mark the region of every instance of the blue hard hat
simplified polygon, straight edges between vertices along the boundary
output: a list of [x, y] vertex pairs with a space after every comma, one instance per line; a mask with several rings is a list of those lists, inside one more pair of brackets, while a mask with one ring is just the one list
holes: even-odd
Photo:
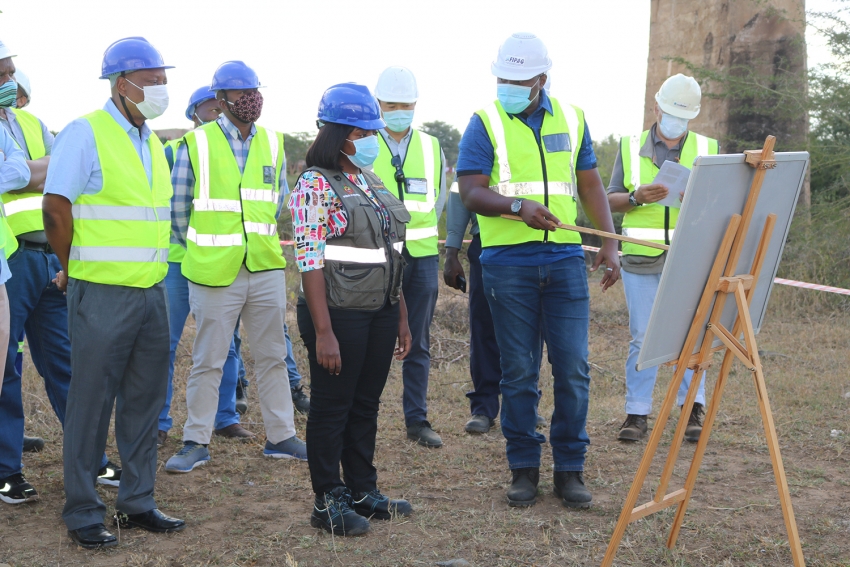
[[383, 129], [386, 125], [382, 118], [378, 102], [365, 85], [350, 82], [335, 85], [326, 90], [321, 99], [318, 112], [318, 120], [322, 122], [344, 124], [368, 130]]
[[260, 88], [264, 85], [261, 85], [256, 72], [250, 67], [242, 61], [227, 61], [219, 66], [216, 70], [213, 77], [210, 89], [214, 91], [223, 90], [232, 90]]
[[192, 117], [198, 104], [207, 100], [215, 98], [215, 92], [210, 87], [205, 85], [205, 86], [199, 88], [192, 93], [187, 107], [185, 113], [187, 119], [192, 120]]
[[175, 67], [165, 65], [160, 52], [144, 38], [135, 36], [118, 40], [109, 46], [104, 53], [102, 64], [102, 74], [100, 79], [105, 79], [116, 73], [125, 72], [131, 72], [148, 69], [170, 69]]

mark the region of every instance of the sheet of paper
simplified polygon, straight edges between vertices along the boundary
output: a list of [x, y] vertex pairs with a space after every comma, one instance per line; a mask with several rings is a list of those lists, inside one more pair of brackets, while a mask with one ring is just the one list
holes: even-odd
[[680, 208], [682, 204], [680, 200], [680, 194], [685, 191], [691, 171], [686, 167], [678, 163], [671, 161], [665, 161], [653, 181], [654, 184], [661, 184], [667, 187], [669, 191], [667, 197], [657, 202], [660, 205], [670, 207]]

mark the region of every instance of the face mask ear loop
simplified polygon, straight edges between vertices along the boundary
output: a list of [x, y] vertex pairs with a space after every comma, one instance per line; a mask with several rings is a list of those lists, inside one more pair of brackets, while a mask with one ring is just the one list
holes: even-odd
[[[142, 136], [141, 130], [142, 125], [137, 125], [130, 112], [126, 103], [124, 96], [119, 93], [119, 97], [128, 119], [132, 126], [136, 128], [139, 132], [140, 140]], [[125, 72], [122, 72], [120, 76], [125, 78]]]

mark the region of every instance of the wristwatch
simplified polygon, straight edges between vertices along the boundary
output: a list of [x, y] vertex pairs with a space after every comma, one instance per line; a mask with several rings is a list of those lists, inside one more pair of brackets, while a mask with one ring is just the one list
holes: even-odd
[[516, 215], [520, 212], [523, 201], [524, 200], [518, 198], [513, 201], [511, 205], [511, 212]]
[[638, 202], [635, 197], [635, 192], [631, 192], [629, 195], [629, 199], [628, 200], [630, 205], [634, 207], [638, 207], [643, 205], [644, 204]]

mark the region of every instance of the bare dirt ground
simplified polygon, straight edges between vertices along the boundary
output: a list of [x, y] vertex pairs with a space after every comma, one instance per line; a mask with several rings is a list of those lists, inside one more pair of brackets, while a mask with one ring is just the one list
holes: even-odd
[[[352, 539], [334, 538], [309, 526], [312, 499], [307, 464], [262, 458], [262, 441], [250, 444], [213, 439], [210, 464], [187, 475], [167, 475], [161, 467], [179, 447], [185, 412], [185, 382], [191, 359], [192, 320], [180, 346], [175, 380], [174, 429], [161, 455], [156, 498], [162, 511], [188, 520], [185, 532], [166, 536], [131, 530], [120, 533], [120, 547], [104, 552], [83, 551], [70, 543], [60, 516], [63, 503], [61, 429], [48, 404], [42, 383], [28, 358], [25, 375], [26, 432], [46, 438], [45, 452], [25, 455], [25, 475], [41, 494], [40, 502], [18, 506], [0, 505], [0, 561], [14, 565], [257, 566], [425, 566], [460, 557], [476, 566], [599, 565], [645, 445], [626, 445], [614, 439], [623, 417], [624, 364], [629, 336], [622, 286], [602, 295], [595, 285], [592, 298], [591, 357], [593, 378], [588, 426], [591, 440], [585, 478], [594, 495], [594, 508], [583, 512], [564, 509], [552, 493], [551, 455], [545, 445], [539, 503], [531, 509], [509, 509], [504, 497], [509, 478], [500, 431], [472, 438], [462, 430], [469, 413], [465, 392], [470, 389], [465, 297], [443, 287], [433, 334], [433, 368], [430, 392], [430, 419], [445, 441], [443, 449], [428, 450], [406, 440], [401, 409], [400, 365], [395, 364], [384, 396], [378, 434], [379, 485], [386, 495], [409, 498], [416, 510], [412, 518], [374, 523], [370, 535]], [[847, 372], [850, 318], [847, 314], [806, 313], [779, 306], [793, 304], [793, 294], [818, 292], [779, 289], [759, 340], [800, 533], [808, 566], [850, 566], [850, 377]], [[617, 555], [617, 566], [792, 565], [783, 521], [750, 375], [736, 364], [678, 544], [672, 551], [664, 547], [674, 508], [631, 524]], [[244, 424], [263, 437], [255, 389], [249, 390], [251, 408]], [[545, 366], [541, 374], [543, 414], [552, 411], [551, 374]], [[693, 447], [685, 444], [672, 488], [680, 487]], [[656, 396], [657, 406], [672, 372], [665, 368], [660, 374]], [[102, 499], [111, 507], [115, 492], [101, 488]], [[652, 497], [655, 481], [644, 486], [644, 502]], [[305, 370], [303, 346], [296, 344], [300, 367]], [[293, 309], [289, 323], [299, 344]], [[112, 438], [106, 452], [118, 459]], [[657, 457], [653, 469], [656, 478], [663, 462]], [[302, 435], [306, 419], [299, 415], [297, 426]], [[290, 288], [294, 290], [296, 275], [289, 271]], [[707, 377], [710, 392], [717, 369]], [[846, 433], [831, 436], [833, 428]]]

